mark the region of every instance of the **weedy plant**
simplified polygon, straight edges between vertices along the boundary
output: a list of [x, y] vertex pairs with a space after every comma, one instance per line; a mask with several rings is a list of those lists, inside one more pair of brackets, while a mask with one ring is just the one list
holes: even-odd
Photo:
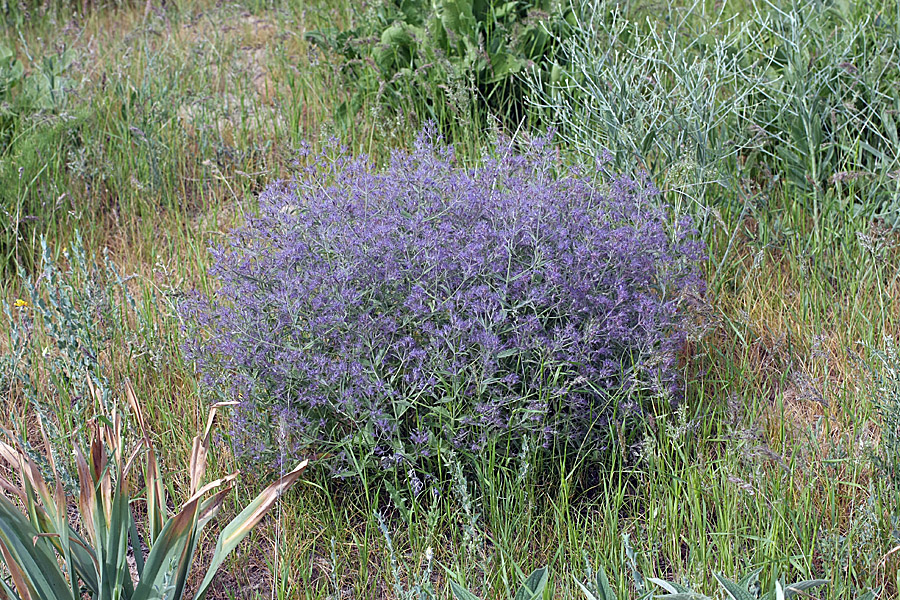
[[[140, 404], [130, 384], [126, 383], [126, 396], [142, 438], [136, 448], [128, 448], [124, 438], [122, 415], [116, 412], [98, 417], [92, 423], [92, 440], [86, 455], [76, 443], [74, 450], [79, 473], [78, 516], [77, 526], [70, 523], [69, 500], [58, 477], [48, 481], [37, 465], [9, 431], [5, 433], [14, 445], [0, 442], [0, 457], [21, 476], [19, 485], [0, 477], [0, 486], [25, 507], [25, 514], [5, 495], [0, 495], [0, 553], [12, 581], [0, 580], [0, 587], [8, 600], [74, 600], [88, 597], [98, 600], [178, 599], [183, 598], [202, 529], [217, 513], [231, 489], [237, 473], [203, 484], [218, 405], [211, 408], [205, 431], [194, 438], [190, 462], [189, 499], [170, 517], [165, 485]], [[194, 593], [194, 598], [204, 599], [217, 570], [231, 551], [260, 521], [279, 497], [296, 482], [308, 463], [304, 462], [269, 486], [237, 515], [221, 532], [207, 572]], [[145, 453], [143, 473], [147, 521], [139, 530], [131, 504], [135, 465], [141, 452]], [[134, 559], [135, 579], [128, 562]], [[55, 464], [50, 453], [50, 469], [55, 472]], [[92, 394], [100, 393], [91, 385]]]
[[623, 421], [640, 413], [642, 396], [678, 393], [677, 357], [691, 303], [704, 286], [698, 267], [704, 253], [689, 219], [673, 214], [646, 183], [627, 179], [606, 180], [562, 167], [547, 140], [539, 140], [519, 151], [505, 144], [472, 169], [456, 163], [453, 152], [431, 133], [424, 133], [411, 153], [396, 153], [385, 170], [340, 151], [315, 158], [299, 178], [271, 186], [260, 198], [261, 214], [230, 234], [229, 243], [214, 250], [211, 273], [222, 285], [213, 299], [195, 298], [182, 309], [189, 327], [188, 357], [196, 362], [205, 386], [241, 403], [231, 432], [236, 452], [245, 458], [270, 462], [279, 458], [273, 434], [285, 423], [288, 453], [321, 452], [338, 473], [357, 474], [372, 467], [427, 467], [446, 451], [478, 452], [495, 435], [517, 444], [531, 436], [546, 448], [603, 439], [613, 421]]
[[350, 98], [336, 107], [335, 118], [346, 126], [365, 107], [371, 105], [405, 115], [420, 124], [431, 118], [442, 126], [457, 124], [470, 131], [467, 123], [474, 122], [484, 125], [489, 113], [514, 125], [525, 115], [524, 83], [517, 75], [530, 67], [550, 71], [558, 39], [564, 39], [569, 11], [556, 3], [545, 0], [498, 1], [494, 0], [390, 0], [369, 8], [356, 27], [343, 30], [331, 29], [308, 32], [305, 37], [318, 46], [342, 57], [341, 70], [353, 89]]

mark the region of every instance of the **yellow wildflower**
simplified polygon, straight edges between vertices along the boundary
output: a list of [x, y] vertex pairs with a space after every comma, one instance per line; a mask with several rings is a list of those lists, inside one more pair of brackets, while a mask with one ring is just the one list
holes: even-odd
[[24, 308], [30, 306], [29, 302], [25, 300], [21, 299], [17, 299], [14, 304], [16, 308]]

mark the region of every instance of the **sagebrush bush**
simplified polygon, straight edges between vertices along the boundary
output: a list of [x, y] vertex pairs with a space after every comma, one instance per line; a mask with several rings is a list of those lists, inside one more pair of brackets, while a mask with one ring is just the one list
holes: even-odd
[[312, 451], [332, 457], [333, 467], [355, 471], [380, 463], [382, 467], [422, 464], [444, 447], [474, 453], [495, 435], [514, 443], [533, 435], [546, 447], [597, 439], [611, 418], [641, 410], [641, 394], [676, 391], [676, 355], [682, 338], [685, 302], [703, 290], [698, 264], [705, 252], [688, 218], [672, 215], [649, 184], [627, 179], [607, 179], [558, 164], [547, 140], [536, 141], [520, 153], [505, 143], [473, 169], [458, 164], [452, 149], [425, 132], [411, 152], [396, 152], [383, 170], [338, 150], [308, 159], [311, 165], [297, 178], [272, 185], [260, 197], [260, 214], [230, 234], [227, 244], [213, 250], [212, 276], [222, 285], [211, 301], [196, 297], [183, 308], [189, 333], [188, 355], [197, 365], [206, 385], [242, 402], [232, 432], [236, 452], [253, 460], [277, 461]]

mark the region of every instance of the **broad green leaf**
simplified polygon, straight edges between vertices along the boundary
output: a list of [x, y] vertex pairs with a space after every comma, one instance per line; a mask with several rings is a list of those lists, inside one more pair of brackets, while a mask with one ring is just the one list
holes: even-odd
[[794, 583], [788, 585], [784, 587], [785, 599], [787, 600], [809, 589], [828, 584], [828, 580], [815, 579], [817, 580], [807, 580]]
[[744, 589], [750, 591], [752, 585], [758, 585], [759, 581], [759, 575], [763, 568], [757, 568], [752, 571], [743, 577], [738, 583], [739, 586]]
[[535, 570], [528, 577], [514, 596], [514, 600], [531, 600], [540, 597], [548, 581], [548, 569], [546, 566]]
[[725, 590], [729, 597], [733, 600], [755, 600], [748, 591], [737, 583], [730, 580], [718, 573], [714, 574], [720, 584]]
[[0, 494], [0, 548], [5, 563], [13, 576], [15, 586], [22, 600], [35, 599], [61, 600], [73, 598], [69, 586], [58, 565], [56, 556], [50, 543], [44, 538], [36, 537], [41, 533], [36, 530], [28, 519], [4, 496]]
[[648, 578], [649, 581], [664, 589], [671, 594], [692, 594], [691, 590], [685, 586], [671, 582], [656, 578]]
[[611, 586], [606, 571], [602, 566], [598, 566], [596, 574], [596, 586], [600, 596], [599, 600], [617, 600], [616, 595]]
[[453, 596], [458, 600], [480, 600], [479, 598], [455, 582], [451, 580], [450, 585]]

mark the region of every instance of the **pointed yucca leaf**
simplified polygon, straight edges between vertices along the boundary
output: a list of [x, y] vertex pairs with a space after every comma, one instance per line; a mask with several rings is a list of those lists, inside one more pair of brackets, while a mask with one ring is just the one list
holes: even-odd
[[606, 572], [602, 565], [597, 567], [596, 578], [596, 587], [599, 594], [600, 595], [598, 600], [617, 600], [616, 595], [611, 586]]
[[47, 508], [51, 510], [55, 503], [55, 496], [51, 491], [42, 474], [37, 464], [26, 455], [20, 451], [19, 460], [20, 474], [23, 479], [23, 484], [27, 496], [30, 496], [28, 488], [32, 488]]
[[[0, 589], [3, 593], [2, 597], [8, 600], [23, 600], [7, 583], [4, 578], [0, 577]], [[0, 555], [2, 555], [1, 551]]]
[[[76, 535], [70, 535], [69, 537], [72, 542], [86, 551], [91, 552], [91, 548], [81, 539]], [[45, 538], [51, 541], [60, 539], [60, 534], [56, 533], [40, 533], [35, 536], [37, 538]], [[76, 532], [70, 532], [71, 534]]]
[[454, 581], [451, 580], [450, 583], [451, 591], [456, 600], [480, 600], [478, 597], [461, 586]]
[[[76, 573], [77, 569], [70, 542], [70, 528], [68, 518], [66, 495], [61, 484], [54, 454], [42, 418], [38, 414], [38, 422], [44, 446], [45, 453], [48, 458], [54, 480], [52, 502], [44, 501], [45, 514], [52, 519], [54, 532], [51, 542], [62, 557], [65, 563], [67, 573]], [[69, 576], [70, 590], [73, 598], [77, 598], [80, 594], [80, 590], [76, 589], [78, 583], [76, 578]], [[49, 527], [43, 527], [33, 518], [39, 516], [34, 513], [32, 521], [35, 527], [39, 530], [48, 531]]]
[[726, 578], [722, 575], [716, 572], [714, 575], [729, 597], [733, 600], [755, 600], [748, 591], [737, 583]]
[[140, 447], [135, 448], [131, 455], [126, 462], [121, 472], [121, 476], [127, 479], [129, 475], [137, 458], [143, 450], [143, 447], [139, 446]]
[[649, 581], [666, 590], [670, 594], [692, 594], [691, 590], [685, 586], [675, 583], [656, 578], [648, 578]]
[[108, 440], [108, 445], [112, 448], [117, 466], [121, 471], [123, 464], [122, 455], [123, 457], [122, 428], [122, 418], [118, 411], [116, 411], [113, 418], [113, 425], [111, 433]]
[[775, 600], [786, 600], [783, 588], [780, 581], [776, 579], [775, 584]]
[[202, 529], [219, 511], [225, 499], [233, 487], [227, 486], [202, 503], [198, 519], [198, 531]]
[[185, 503], [185, 506], [196, 498], [201, 498], [214, 489], [227, 484], [234, 480], [238, 475], [238, 473], [234, 473], [208, 483], [195, 492]]
[[150, 439], [150, 435], [148, 427], [136, 395], [130, 380], [126, 379], [125, 386], [126, 399], [138, 423], [139, 428], [146, 443], [149, 445]]
[[193, 438], [189, 469], [189, 493], [192, 497], [199, 487], [205, 470], [206, 458], [208, 447], [204, 444], [204, 440], [198, 435]]
[[177, 568], [174, 579], [174, 583], [172, 591], [172, 598], [179, 599], [184, 596], [184, 592], [188, 577], [193, 561], [199, 536], [198, 519], [195, 519], [190, 535], [180, 558], [177, 562]]
[[144, 559], [140, 535], [139, 535], [134, 517], [132, 511], [129, 526], [129, 536], [131, 545], [133, 552], [138, 579], [140, 579], [142, 575], [144, 567]]
[[0, 539], [0, 556], [2, 556], [4, 563], [11, 576], [14, 585], [18, 593], [16, 594], [11, 594], [12, 590], [4, 584], [5, 591], [12, 597], [19, 598], [23, 600], [31, 600], [34, 596], [22, 570], [18, 566], [5, 545]]
[[659, 595], [653, 596], [654, 599], [659, 600], [712, 600], [711, 598], [702, 594], [694, 592], [678, 592], [680, 593]]
[[[18, 464], [18, 452], [10, 445], [0, 440], [0, 458], [12, 467]], [[3, 431], [8, 435], [10, 434], [4, 429]]]
[[[98, 575], [99, 567], [94, 551], [77, 532], [69, 528], [68, 533], [68, 545], [72, 562], [71, 567], [82, 581], [86, 587], [94, 593], [98, 593], [99, 585]], [[54, 544], [59, 552], [63, 554], [60, 545]], [[78, 593], [73, 590], [74, 595]]]
[[222, 402], [217, 402], [211, 405], [211, 407], [216, 409], [226, 407], [232, 407], [241, 405], [241, 401], [220, 401]]
[[99, 497], [103, 510], [103, 518], [108, 527], [112, 501], [112, 478], [108, 466], [107, 454], [102, 441], [102, 426], [95, 420], [92, 424], [92, 439], [90, 449], [90, 466], [92, 470], [93, 478], [99, 485]]
[[95, 480], [91, 474], [89, 466], [80, 448], [76, 444], [74, 450], [77, 471], [79, 480], [79, 488], [78, 507], [81, 514], [84, 525], [91, 542], [95, 546], [99, 543], [96, 535], [96, 530], [94, 525], [93, 512], [96, 499]]
[[523, 584], [514, 596], [514, 600], [533, 600], [540, 597], [548, 581], [548, 568], [545, 566], [534, 571], [528, 576]]
[[5, 562], [11, 573], [15, 571], [20, 581], [14, 581], [19, 594], [25, 600], [26, 596], [41, 599], [63, 600], [72, 597], [68, 583], [60, 570], [56, 557], [49, 542], [38, 537], [39, 533], [28, 519], [4, 496], [0, 496], [0, 548]]
[[194, 438], [192, 452], [190, 462], [190, 484], [191, 494], [193, 495], [199, 487], [206, 470], [208, 452], [215, 423], [215, 419], [218, 409], [215, 405], [210, 410], [207, 421], [206, 427], [202, 435], [199, 435]]
[[20, 487], [13, 484], [8, 480], [4, 477], [0, 476], [0, 488], [11, 496], [15, 496], [24, 501], [24, 491]]
[[806, 580], [790, 584], [784, 587], [785, 599], [787, 600], [809, 589], [829, 584], [828, 580], [816, 579], [814, 580]]
[[158, 590], [165, 583], [172, 586], [171, 578], [175, 575], [172, 571], [172, 565], [180, 565], [185, 558], [185, 553], [190, 543], [195, 527], [199, 506], [199, 497], [185, 507], [175, 516], [166, 522], [155, 542], [145, 562], [142, 576], [130, 600], [150, 600], [157, 597]]
[[[35, 505], [35, 510], [33, 514], [32, 526], [39, 532], [38, 536], [47, 538], [61, 555], [66, 556], [65, 546], [67, 546], [71, 556], [71, 564], [67, 561], [70, 572], [73, 568], [78, 575], [89, 589], [96, 591], [97, 587], [97, 561], [93, 550], [87, 543], [69, 524], [67, 512], [58, 516], [55, 522], [46, 511]], [[74, 547], [68, 542], [74, 542]]]
[[146, 493], [148, 528], [147, 545], [152, 549], [155, 541], [162, 531], [166, 512], [166, 500], [157, 459], [153, 446], [148, 425], [130, 380], [125, 380], [125, 387], [126, 398], [139, 427], [147, 454], [145, 471], [144, 475], [146, 488]]
[[155, 453], [152, 447], [148, 447], [147, 462], [145, 476], [147, 511], [148, 524], [149, 528], [148, 535], [148, 545], [151, 549], [163, 530], [167, 508], [162, 481]]
[[[181, 559], [178, 564], [178, 569], [176, 574], [172, 593], [174, 598], [181, 598], [185, 588], [195, 552], [201, 529], [216, 512], [230, 489], [230, 482], [237, 477], [237, 472], [209, 483], [196, 491], [194, 495], [188, 502], [199, 501], [210, 491], [226, 484], [225, 488], [206, 501], [201, 502], [193, 529]], [[195, 447], [208, 448], [209, 440], [208, 436]], [[210, 425], [215, 412], [211, 410]], [[205, 464], [205, 450], [201, 461]], [[203, 477], [201, 472], [198, 477]]]
[[100, 596], [104, 598], [115, 598], [118, 591], [125, 590], [129, 596], [133, 586], [130, 577], [130, 573], [127, 562], [127, 551], [128, 529], [130, 522], [130, 508], [126, 491], [121, 476], [116, 482], [112, 495], [109, 508], [110, 512], [108, 526], [101, 542], [102, 556], [100, 563]]
[[203, 600], [210, 585], [219, 567], [225, 559], [238, 544], [259, 522], [277, 500], [288, 488], [294, 484], [308, 464], [308, 460], [304, 460], [292, 471], [270, 485], [260, 494], [236, 517], [224, 528], [219, 537], [211, 563], [205, 576], [195, 594], [196, 600]]

